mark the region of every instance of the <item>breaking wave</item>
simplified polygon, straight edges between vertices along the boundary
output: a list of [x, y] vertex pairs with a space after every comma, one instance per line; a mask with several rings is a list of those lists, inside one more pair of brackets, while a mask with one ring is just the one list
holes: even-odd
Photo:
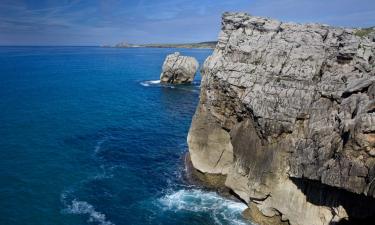
[[236, 202], [225, 198], [221, 196], [214, 192], [208, 192], [196, 189], [190, 190], [180, 190], [170, 194], [166, 195], [158, 200], [164, 210], [171, 210], [175, 212], [180, 211], [187, 211], [199, 213], [209, 213], [214, 220], [216, 224], [222, 225], [226, 224], [247, 225], [251, 224], [243, 219], [241, 214], [247, 207], [246, 205], [240, 202]]
[[[149, 81], [144, 81], [140, 82], [141, 85], [145, 87], [155, 86], [162, 87], [171, 88], [173, 89], [177, 87], [173, 84], [161, 84], [160, 80], [147, 80]], [[182, 85], [178, 85], [180, 90], [184, 90], [188, 91], [197, 92], [199, 93], [200, 83], [199, 81], [193, 81], [192, 83], [187, 85], [187, 86]]]
[[142, 81], [140, 84], [143, 86], [148, 87], [148, 86], [160, 84], [160, 80], [151, 80], [147, 81]]

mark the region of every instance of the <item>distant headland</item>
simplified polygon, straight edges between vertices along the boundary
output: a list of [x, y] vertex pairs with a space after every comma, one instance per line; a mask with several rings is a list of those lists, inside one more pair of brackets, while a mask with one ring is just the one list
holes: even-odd
[[193, 43], [173, 44], [167, 44], [169, 43], [163, 44], [132, 44], [124, 42], [122, 42], [112, 46], [110, 45], [104, 45], [101, 47], [105, 47], [124, 48], [141, 48], [139, 47], [146, 48], [193, 48], [212, 49], [214, 49], [217, 43], [217, 41], [208, 41], [206, 42]]

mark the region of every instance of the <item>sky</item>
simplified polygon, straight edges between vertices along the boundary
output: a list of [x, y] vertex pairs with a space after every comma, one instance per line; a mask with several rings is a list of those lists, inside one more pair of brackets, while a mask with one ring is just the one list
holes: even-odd
[[220, 29], [221, 16], [223, 12], [229, 11], [246, 12], [252, 15], [275, 18], [283, 21], [304, 22], [318, 22], [332, 25], [350, 27], [364, 27], [375, 26], [375, 0], [77, 0], [76, 0], [0, 0], [0, 45], [94, 45], [115, 44], [123, 41], [136, 44], [155, 43], [189, 43], [216, 40]]

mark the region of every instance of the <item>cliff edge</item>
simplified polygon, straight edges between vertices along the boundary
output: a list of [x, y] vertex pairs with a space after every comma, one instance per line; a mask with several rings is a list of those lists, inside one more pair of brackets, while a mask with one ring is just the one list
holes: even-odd
[[356, 35], [355, 30], [331, 27], [327, 25], [286, 23], [271, 19], [251, 16], [244, 13], [224, 13], [222, 21], [222, 28], [217, 45], [212, 55], [206, 60], [202, 69], [202, 78], [200, 100], [188, 136], [190, 158], [195, 169], [201, 173], [208, 175], [222, 175], [225, 179], [225, 185], [249, 205], [249, 214], [258, 224], [267, 224], [269, 220], [277, 218], [280, 223], [288, 223], [294, 225], [311, 225], [330, 224], [354, 221], [363, 221], [375, 215], [375, 43], [373, 39]]

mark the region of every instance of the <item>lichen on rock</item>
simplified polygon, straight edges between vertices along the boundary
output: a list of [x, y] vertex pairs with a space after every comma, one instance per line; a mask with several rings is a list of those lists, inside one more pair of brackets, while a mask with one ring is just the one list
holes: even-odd
[[[189, 132], [188, 143], [193, 166], [202, 173], [226, 174], [225, 185], [230, 188], [244, 201], [255, 206], [266, 217], [279, 217], [293, 225], [319, 225], [336, 223], [344, 219], [362, 219], [375, 215], [375, 43], [371, 38], [358, 36], [353, 29], [338, 28], [319, 24], [306, 24], [286, 23], [271, 19], [252, 16], [244, 13], [224, 13], [222, 23], [222, 28], [217, 46], [212, 55], [206, 60], [202, 69], [202, 77], [200, 101]], [[350, 207], [349, 202], [355, 204], [357, 208]]]

